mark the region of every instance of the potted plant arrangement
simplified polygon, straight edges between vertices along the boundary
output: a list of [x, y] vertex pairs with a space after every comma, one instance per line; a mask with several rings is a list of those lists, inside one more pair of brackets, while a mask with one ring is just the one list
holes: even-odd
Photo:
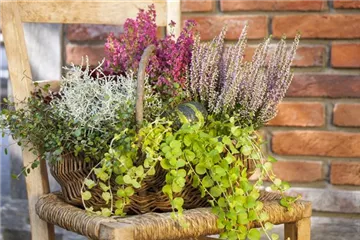
[[[247, 25], [243, 30], [236, 45], [224, 46], [225, 28], [211, 42], [201, 43], [195, 27], [196, 23], [191, 21], [186, 22], [181, 34], [176, 40], [172, 34], [158, 40], [154, 5], [147, 10], [140, 10], [136, 19], [128, 19], [124, 26], [124, 34], [118, 38], [110, 34], [105, 45], [106, 59], [92, 70], [86, 60], [84, 66], [71, 66], [64, 69], [68, 72], [63, 78], [59, 92], [48, 94], [48, 86], [43, 88], [37, 87], [31, 97], [19, 103], [7, 100], [8, 107], [3, 110], [0, 125], [3, 129], [8, 128], [18, 143], [29, 148], [37, 157], [31, 165], [24, 167], [22, 172], [26, 175], [43, 160], [49, 161], [52, 174], [60, 184], [66, 201], [72, 204], [82, 206], [90, 212], [105, 216], [117, 215], [124, 216], [128, 213], [143, 213], [153, 211], [172, 211], [173, 217], [184, 227], [188, 227], [182, 216], [184, 209], [212, 206], [213, 213], [218, 216], [218, 228], [222, 229], [221, 238], [232, 239], [259, 239], [263, 232], [270, 239], [278, 239], [277, 235], [268, 233], [272, 226], [266, 213], [262, 211], [261, 188], [265, 180], [270, 181], [272, 190], [282, 193], [289, 188], [289, 184], [275, 177], [272, 171], [272, 163], [277, 161], [272, 157], [265, 157], [261, 150], [262, 139], [257, 130], [276, 115], [277, 106], [284, 96], [293, 76], [290, 67], [299, 42], [299, 35], [288, 50], [285, 40], [281, 39], [271, 55], [269, 49], [271, 38], [266, 38], [258, 47], [250, 63], [243, 59], [247, 41]], [[297, 199], [284, 195], [280, 203], [291, 211], [291, 204]], [[252, 222], [260, 223], [261, 229], [250, 228]], [[249, 178], [255, 171], [258, 177], [251, 182]], [[21, 104], [22, 108], [15, 109], [16, 104]]]

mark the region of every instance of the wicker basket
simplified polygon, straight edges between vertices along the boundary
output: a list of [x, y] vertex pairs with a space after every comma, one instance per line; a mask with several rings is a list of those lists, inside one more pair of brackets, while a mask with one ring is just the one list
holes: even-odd
[[[85, 162], [83, 158], [78, 156], [76, 157], [70, 154], [67, 154], [62, 156], [62, 161], [58, 161], [50, 167], [51, 173], [61, 186], [65, 201], [73, 205], [82, 206], [81, 191], [84, 179], [88, 176], [91, 170], [96, 164], [95, 162]], [[125, 212], [138, 214], [157, 211], [162, 212], [173, 211], [168, 197], [162, 192], [162, 188], [165, 182], [165, 176], [167, 172], [158, 165], [154, 176], [149, 176], [144, 179], [141, 188], [135, 190], [135, 194], [130, 199], [130, 204], [125, 207]], [[200, 207], [205, 207], [209, 206], [208, 197], [201, 197], [200, 191], [196, 188], [192, 187], [192, 179], [188, 178], [182, 192], [174, 195], [184, 199], [184, 209], [190, 209]], [[140, 63], [138, 79], [138, 87], [136, 109], [136, 119], [138, 124], [141, 124], [143, 117], [143, 88], [145, 73], [145, 67], [154, 48], [153, 46], [149, 46], [144, 52]], [[87, 206], [91, 206], [96, 210], [108, 206], [101, 196], [103, 192], [100, 188], [96, 186], [91, 189], [92, 198], [85, 202]], [[252, 174], [255, 167], [252, 160], [247, 160], [243, 162], [248, 171], [248, 175]], [[116, 192], [118, 189], [114, 179], [111, 179], [112, 192]], [[96, 177], [93, 172], [89, 177], [96, 182]], [[114, 203], [119, 198], [114, 193]]]

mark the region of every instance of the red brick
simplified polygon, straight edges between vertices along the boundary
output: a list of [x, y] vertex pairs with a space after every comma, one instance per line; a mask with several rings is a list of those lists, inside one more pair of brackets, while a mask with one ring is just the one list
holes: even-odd
[[89, 45], [77, 45], [67, 44], [66, 49], [66, 64], [75, 63], [73, 64], [77, 65], [81, 64], [82, 58], [83, 57], [88, 56], [90, 65], [94, 66], [95, 65], [104, 58], [105, 55], [104, 50], [104, 46], [102, 45], [97, 45], [93, 46]]
[[333, 4], [334, 8], [351, 9], [353, 9], [360, 8], [360, 1], [358, 0], [333, 0]]
[[296, 74], [287, 92], [287, 96], [292, 97], [328, 97], [332, 98], [347, 97], [360, 97], [360, 75], [341, 75], [319, 74], [309, 75], [311, 74]]
[[248, 39], [261, 39], [265, 37], [268, 33], [267, 28], [267, 17], [263, 16], [225, 16], [220, 15], [216, 16], [184, 16], [183, 20], [192, 19], [198, 22], [198, 29], [200, 32], [202, 40], [210, 40], [219, 34], [221, 30], [226, 23], [228, 29], [225, 39], [234, 40], [238, 39], [245, 24], [248, 20], [249, 27], [248, 32]]
[[284, 34], [288, 37], [294, 37], [299, 30], [302, 38], [310, 38], [343, 39], [360, 38], [360, 14], [323, 14], [321, 15], [317, 14], [315, 15], [294, 15], [274, 16], [272, 23], [272, 31], [274, 36], [280, 37]]
[[[297, 50], [295, 58], [292, 64], [292, 66], [297, 67], [303, 67], [320, 66], [324, 66], [324, 61], [326, 53], [326, 50], [324, 46], [300, 46]], [[245, 60], [250, 61], [252, 61], [251, 60], [256, 48], [255, 46], [250, 46], [246, 49], [245, 56]], [[272, 45], [271, 48], [274, 49], [275, 45]]]
[[321, 131], [290, 131], [288, 132], [274, 132], [272, 139], [272, 148], [275, 153], [283, 155], [293, 155], [316, 156], [345, 157], [360, 157], [360, 133], [335, 132]]
[[337, 162], [332, 162], [331, 167], [331, 168], [330, 180], [332, 184], [346, 185], [344, 184], [353, 185], [360, 185], [360, 162], [345, 162], [335, 161]]
[[66, 26], [66, 36], [68, 40], [73, 41], [79, 41], [98, 40], [102, 40], [106, 39], [109, 33], [112, 32], [116, 35], [118, 35], [123, 32], [123, 27], [121, 26], [106, 25], [86, 24], [71, 24]]
[[340, 104], [336, 104], [333, 113], [334, 113], [334, 117], [333, 121], [335, 125], [339, 126], [360, 127], [360, 104], [342, 104], [338, 103]]
[[306, 127], [323, 126], [325, 122], [324, 108], [323, 104], [319, 103], [308, 103], [300, 102], [302, 103], [288, 102], [282, 102], [278, 107], [278, 111], [277, 116], [268, 123], [268, 125], [273, 126], [293, 126]]
[[206, 12], [213, 11], [215, 6], [215, 2], [212, 0], [181, 0], [181, 11], [184, 12]]
[[220, 5], [222, 11], [252, 11], [256, 10], [271, 11], [320, 11], [326, 8], [326, 0], [313, 0], [309, 1], [297, 0], [254, 0], [250, 1], [238, 0], [221, 0]]
[[312, 182], [322, 180], [323, 178], [322, 161], [279, 161], [273, 164], [273, 170], [276, 176], [282, 180], [290, 182]]
[[342, 67], [355, 68], [359, 68], [360, 66], [360, 43], [334, 43], [332, 44], [331, 53], [331, 65], [334, 67]]

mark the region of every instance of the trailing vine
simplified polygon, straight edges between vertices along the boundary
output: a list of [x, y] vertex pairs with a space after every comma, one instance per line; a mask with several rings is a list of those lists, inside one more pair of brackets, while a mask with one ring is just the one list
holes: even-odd
[[[272, 183], [271, 188], [282, 193], [289, 188], [289, 184], [275, 177], [272, 171], [272, 163], [277, 161], [272, 157], [268, 157], [266, 161], [260, 150], [261, 138], [252, 126], [242, 127], [237, 125], [234, 117], [226, 116], [226, 120], [218, 121], [209, 115], [206, 123], [185, 124], [178, 130], [173, 130], [171, 121], [157, 118], [153, 123], [145, 123], [138, 133], [133, 129], [126, 129], [116, 135], [111, 143], [109, 151], [101, 162], [94, 169], [98, 182], [97, 183], [87, 178], [84, 184], [83, 199], [88, 201], [91, 197], [90, 189], [98, 183], [104, 191], [103, 198], [108, 204], [114, 193], [119, 197], [109, 208], [105, 208], [95, 213], [107, 216], [112, 214], [124, 216], [126, 205], [130, 203], [130, 198], [141, 185], [143, 180], [148, 176], [156, 175], [157, 165], [167, 171], [165, 183], [161, 191], [169, 197], [173, 210], [172, 216], [184, 227], [188, 226], [186, 221], [182, 218], [184, 199], [178, 195], [184, 188], [187, 181], [191, 180], [192, 186], [198, 188], [201, 193], [201, 197], [208, 197], [214, 214], [218, 215], [217, 226], [222, 229], [221, 238], [230, 239], [259, 239], [262, 231], [271, 239], [279, 239], [276, 234], [269, 235], [268, 231], [272, 229], [272, 224], [268, 220], [268, 215], [263, 211], [263, 203], [259, 200], [260, 194], [260, 187], [265, 179], [269, 179]], [[291, 205], [297, 198], [285, 197], [280, 202], [291, 211]], [[117, 184], [117, 192], [111, 193], [110, 180], [113, 176]], [[249, 180], [249, 175], [256, 170], [260, 173], [255, 183]], [[257, 222], [261, 225], [261, 229], [250, 228], [253, 222]], [[255, 169], [249, 169], [250, 165], [255, 165]], [[141, 145], [137, 143], [141, 138]]]

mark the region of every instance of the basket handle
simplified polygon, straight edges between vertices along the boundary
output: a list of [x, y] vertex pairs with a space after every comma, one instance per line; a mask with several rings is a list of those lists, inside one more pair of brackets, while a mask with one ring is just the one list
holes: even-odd
[[137, 81], [137, 91], [136, 110], [135, 108], [136, 114], [136, 122], [138, 129], [139, 129], [143, 121], [143, 111], [144, 111], [143, 107], [144, 103], [143, 104], [144, 98], [144, 87], [145, 71], [149, 61], [151, 55], [155, 49], [155, 45], [149, 45], [144, 51], [141, 57], [140, 64], [139, 62], [139, 67]]

